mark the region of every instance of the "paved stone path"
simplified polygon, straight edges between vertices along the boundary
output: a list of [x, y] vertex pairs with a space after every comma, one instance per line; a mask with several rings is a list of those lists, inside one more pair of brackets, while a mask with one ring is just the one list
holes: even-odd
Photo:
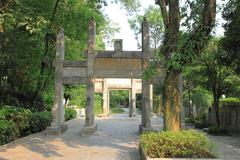
[[12, 143], [0, 147], [0, 160], [46, 160], [44, 159], [53, 160], [139, 160], [138, 145], [138, 130], [140, 122], [140, 116], [133, 118], [128, 118], [126, 113], [121, 115], [114, 116], [107, 119], [102, 119], [100, 118], [96, 120], [98, 125], [98, 130], [93, 136], [89, 137], [80, 137], [80, 129], [84, 124], [84, 119], [78, 119], [67, 122], [69, 127], [66, 133], [59, 136], [54, 136], [50, 135], [46, 136], [44, 132], [34, 134], [18, 140]]
[[220, 158], [224, 160], [240, 160], [240, 136], [216, 136], [208, 135], [209, 138], [217, 145], [218, 149], [218, 153]]
[[[92, 137], [80, 137], [80, 129], [84, 124], [84, 119], [80, 118], [68, 122], [69, 129], [63, 134], [59, 136], [45, 135], [45, 132], [34, 134], [0, 147], [0, 160], [76, 160], [138, 160], [140, 159], [138, 151], [138, 129], [140, 122], [140, 116], [129, 118], [127, 114], [117, 114], [107, 119], [97, 118], [98, 130]], [[226, 160], [240, 160], [240, 137], [218, 136], [207, 136], [218, 145], [220, 158]], [[162, 124], [162, 118], [156, 118], [152, 118], [152, 124]], [[162, 127], [160, 125], [154, 127]]]

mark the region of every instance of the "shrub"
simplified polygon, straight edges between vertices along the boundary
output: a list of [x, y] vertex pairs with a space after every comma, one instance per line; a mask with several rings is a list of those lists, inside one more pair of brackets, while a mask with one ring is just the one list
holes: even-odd
[[229, 106], [236, 107], [240, 107], [240, 98], [226, 98], [224, 99], [220, 99], [220, 105], [223, 106]]
[[74, 86], [65, 86], [64, 89], [65, 94], [70, 96], [69, 105], [75, 105], [81, 108], [85, 106], [86, 106], [86, 85], [76, 85]]
[[25, 130], [23, 134], [26, 135], [33, 133], [39, 132], [45, 129], [49, 126], [50, 126], [51, 122], [51, 113], [47, 111], [42, 111], [44, 112], [39, 112], [31, 113], [29, 116], [29, 123], [30, 123], [29, 127]]
[[65, 119], [66, 121], [69, 120], [76, 118], [77, 114], [76, 110], [72, 108], [66, 108], [65, 111]]
[[124, 113], [124, 110], [122, 108], [116, 107], [115, 108], [111, 108], [111, 113], [116, 114], [120, 113]]
[[189, 130], [191, 131], [170, 132], [172, 131], [155, 132], [151, 132], [147, 133], [141, 135], [140, 140], [140, 144], [142, 148], [147, 155], [148, 156], [152, 158], [214, 158], [216, 157], [214, 153], [215, 148], [214, 146], [208, 139], [204, 134], [195, 131]]
[[0, 110], [0, 119], [14, 122], [16, 126], [16, 132], [18, 136], [22, 134], [20, 133], [24, 132], [22, 131], [29, 127], [29, 122], [28, 118], [31, 111], [27, 109], [19, 108], [10, 106], [6, 106]]
[[94, 111], [95, 115], [98, 115], [103, 113], [103, 107], [102, 109], [103, 103], [103, 99], [101, 94], [95, 94], [94, 99], [94, 105], [95, 103], [94, 107]]
[[195, 122], [194, 118], [184, 118], [185, 123], [194, 123]]
[[208, 124], [207, 123], [200, 120], [195, 120], [194, 122], [194, 126], [199, 129], [202, 129], [208, 127]]
[[209, 134], [218, 135], [224, 135], [228, 134], [228, 133], [227, 129], [222, 128], [217, 126], [211, 126], [208, 128], [208, 132]]
[[0, 145], [6, 144], [6, 143], [10, 142], [16, 138], [16, 126], [14, 122], [5, 120], [0, 120]]

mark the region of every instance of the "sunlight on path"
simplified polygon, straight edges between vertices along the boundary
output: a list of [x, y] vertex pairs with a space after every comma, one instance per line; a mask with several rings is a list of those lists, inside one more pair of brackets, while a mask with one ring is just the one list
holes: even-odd
[[68, 122], [69, 130], [60, 136], [46, 136], [43, 132], [39, 133], [17, 140], [14, 142], [0, 147], [0, 160], [42, 160], [46, 159], [51, 160], [67, 160], [65, 159], [74, 160], [132, 160], [139, 160], [138, 147], [138, 130], [140, 122], [140, 116], [131, 119], [126, 116], [121, 118], [126, 120], [120, 120], [117, 118], [113, 118], [107, 119], [97, 118], [98, 130], [93, 136], [89, 137], [80, 137], [80, 129], [84, 124], [84, 119], [77, 119]]

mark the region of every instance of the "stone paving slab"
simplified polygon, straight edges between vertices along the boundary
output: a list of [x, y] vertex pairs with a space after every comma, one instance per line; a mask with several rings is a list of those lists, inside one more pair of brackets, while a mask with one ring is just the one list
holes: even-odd
[[[68, 131], [58, 136], [46, 135], [45, 132], [38, 133], [19, 139], [6, 145], [0, 146], [0, 160], [72, 160], [140, 160], [138, 149], [139, 139], [138, 129], [141, 119], [140, 115], [130, 118], [123, 114], [121, 115], [113, 115], [109, 118], [97, 118], [98, 130], [93, 136], [87, 137], [80, 137], [80, 130], [84, 123], [84, 119], [82, 118], [76, 119], [68, 122]], [[229, 160], [240, 160], [240, 136], [215, 136], [207, 135], [213, 142], [217, 144], [220, 159]], [[161, 129], [163, 123], [162, 118], [153, 117], [151, 123]]]
[[100, 119], [96, 120], [98, 125], [98, 130], [93, 136], [89, 137], [80, 137], [80, 128], [84, 125], [84, 119], [79, 119], [73, 120], [68, 122], [68, 131], [63, 134], [59, 136], [47, 135], [43, 132], [31, 135], [24, 138], [19, 139], [13, 142], [6, 145], [0, 147], [0, 160], [46, 160], [44, 159], [53, 160], [139, 160], [138, 145], [138, 129], [140, 121], [139, 116], [130, 120], [120, 120], [112, 118], [110, 119]]

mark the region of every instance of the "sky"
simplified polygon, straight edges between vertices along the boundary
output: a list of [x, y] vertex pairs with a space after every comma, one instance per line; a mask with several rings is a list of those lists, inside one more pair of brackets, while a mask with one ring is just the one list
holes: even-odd
[[[109, 17], [111, 21], [118, 24], [120, 28], [120, 32], [116, 33], [113, 39], [123, 39], [123, 50], [140, 50], [137, 45], [137, 42], [135, 38], [134, 37], [134, 32], [131, 30], [129, 25], [128, 22], [127, 12], [118, 5], [109, 3], [107, 7], [104, 8], [104, 13]], [[223, 21], [220, 13], [218, 13], [216, 19], [219, 23], [215, 30], [216, 34], [216, 35], [220, 36], [223, 35], [224, 30], [223, 29], [221, 26]], [[155, 0], [140, 0], [142, 6], [141, 9], [140, 13], [143, 13], [143, 11], [146, 7], [147, 9], [149, 5], [155, 5]], [[106, 48], [108, 50], [113, 50], [113, 47], [107, 45]], [[218, 0], [216, 1], [220, 2], [223, 0]]]

